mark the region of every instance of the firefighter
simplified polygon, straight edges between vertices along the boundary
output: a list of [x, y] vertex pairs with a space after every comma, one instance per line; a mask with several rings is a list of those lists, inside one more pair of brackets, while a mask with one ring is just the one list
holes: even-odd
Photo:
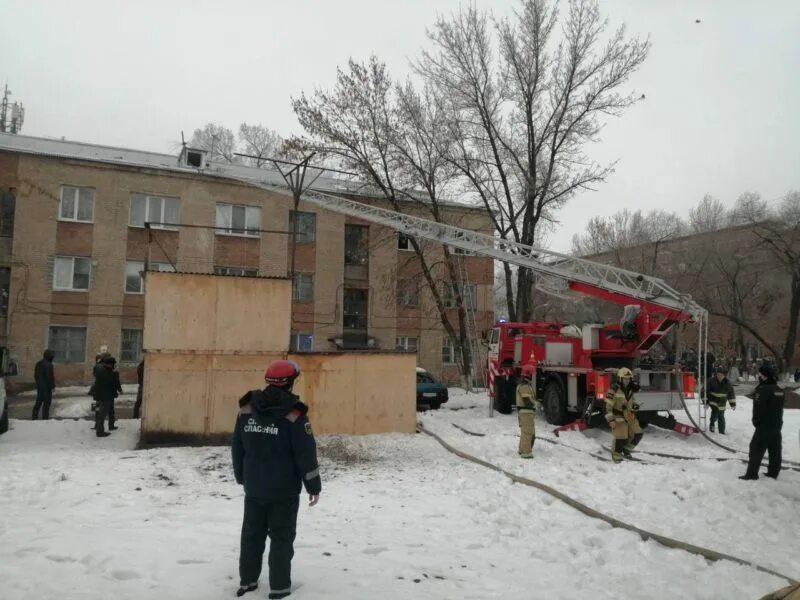
[[520, 432], [520, 436], [518, 454], [524, 459], [533, 459], [533, 446], [535, 438], [534, 413], [538, 404], [532, 384], [532, 379], [535, 373], [535, 367], [531, 365], [526, 365], [522, 367], [520, 377], [516, 387], [516, 402]]
[[715, 432], [715, 424], [719, 422], [719, 433], [724, 435], [726, 427], [725, 414], [726, 406], [729, 401], [732, 410], [736, 410], [736, 397], [732, 386], [726, 376], [726, 370], [724, 366], [718, 366], [715, 370], [714, 376], [707, 382], [707, 394], [705, 394], [705, 399], [711, 410], [711, 415], [709, 428], [711, 432]]
[[755, 429], [753, 436], [750, 443], [748, 468], [745, 475], [738, 477], [743, 480], [755, 480], [759, 478], [758, 471], [765, 452], [769, 454], [767, 471], [763, 475], [777, 480], [781, 469], [783, 411], [784, 409], [785, 393], [777, 384], [777, 377], [772, 367], [767, 364], [762, 364], [759, 368], [759, 382], [754, 391], [752, 415], [752, 423]]
[[611, 451], [613, 462], [620, 462], [624, 456], [630, 457], [633, 450], [642, 439], [642, 431], [636, 415], [639, 408], [634, 396], [639, 387], [633, 380], [633, 374], [629, 368], [620, 368], [617, 374], [617, 380], [605, 396], [606, 412], [606, 418], [612, 431], [614, 440]]
[[301, 489], [304, 485], [312, 507], [318, 502], [321, 486], [315, 441], [307, 415], [308, 408], [292, 391], [293, 383], [300, 373], [299, 367], [292, 361], [278, 360], [270, 364], [265, 373], [266, 389], [250, 391], [238, 401], [241, 408], [236, 422], [232, 446], [232, 460], [236, 482], [244, 486], [245, 500], [239, 563], [240, 584], [237, 597], [257, 589], [262, 566], [266, 537], [270, 536], [269, 567], [270, 599], [286, 598], [291, 594], [291, 564]]

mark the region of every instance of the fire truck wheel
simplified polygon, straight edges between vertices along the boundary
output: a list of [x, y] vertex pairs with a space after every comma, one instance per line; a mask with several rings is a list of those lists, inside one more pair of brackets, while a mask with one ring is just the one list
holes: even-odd
[[567, 411], [566, 398], [561, 385], [557, 380], [551, 380], [546, 386], [544, 392], [543, 403], [545, 415], [548, 423], [555, 425], [563, 425], [567, 423]]
[[494, 409], [501, 414], [511, 414], [512, 410], [512, 404], [511, 395], [508, 390], [508, 386], [503, 383], [502, 379], [497, 378], [494, 383], [495, 390], [494, 397]]

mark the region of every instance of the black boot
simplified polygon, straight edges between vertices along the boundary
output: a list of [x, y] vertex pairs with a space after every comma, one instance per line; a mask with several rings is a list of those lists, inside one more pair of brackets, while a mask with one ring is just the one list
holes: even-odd
[[258, 582], [249, 584], [240, 586], [236, 593], [236, 597], [240, 597], [249, 592], [258, 589]]
[[107, 437], [111, 435], [109, 432], [101, 431], [97, 431], [96, 433], [96, 437]]
[[741, 480], [758, 480], [759, 478], [757, 475], [753, 476], [749, 475], [745, 474], [747, 475], [739, 476], [740, 481]]

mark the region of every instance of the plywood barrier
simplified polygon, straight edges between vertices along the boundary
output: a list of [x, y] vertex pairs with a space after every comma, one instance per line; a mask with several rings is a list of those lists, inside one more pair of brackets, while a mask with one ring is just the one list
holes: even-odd
[[415, 366], [417, 356], [406, 353], [378, 352], [288, 354], [291, 283], [287, 280], [148, 272], [145, 301], [145, 373], [141, 431], [144, 444], [225, 442], [231, 434], [238, 409], [238, 400], [247, 390], [263, 388], [265, 367], [273, 360], [289, 357], [300, 365], [302, 374], [294, 390], [309, 407], [314, 429], [319, 434], [369, 434], [391, 432], [414, 433], [416, 424]]

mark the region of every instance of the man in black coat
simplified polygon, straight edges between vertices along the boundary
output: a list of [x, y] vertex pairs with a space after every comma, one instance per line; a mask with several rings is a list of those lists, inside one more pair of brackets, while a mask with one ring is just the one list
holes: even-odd
[[140, 418], [140, 414], [143, 397], [143, 388], [144, 366], [144, 359], [143, 357], [137, 367], [137, 385], [138, 383], [136, 400], [134, 405], [133, 414], [133, 419]]
[[785, 396], [784, 392], [777, 384], [777, 380], [773, 370], [767, 363], [759, 367], [759, 383], [754, 391], [752, 421], [755, 430], [750, 444], [749, 461], [746, 473], [739, 479], [748, 480], [757, 480], [759, 468], [765, 452], [769, 454], [766, 476], [777, 479], [781, 468], [781, 463], [783, 412]]
[[107, 414], [109, 418], [109, 430], [118, 429], [114, 424], [114, 400], [121, 392], [119, 373], [115, 370], [116, 360], [113, 356], [105, 355], [94, 369], [95, 379], [93, 390], [96, 403], [95, 420], [96, 437], [105, 437], [111, 434], [104, 431], [104, 422]]
[[266, 538], [270, 536], [269, 567], [270, 599], [286, 598], [291, 594], [291, 565], [301, 487], [305, 486], [312, 507], [317, 503], [322, 488], [316, 453], [316, 445], [307, 414], [308, 408], [290, 391], [300, 369], [292, 361], [280, 360], [270, 364], [265, 374], [266, 389], [249, 392], [239, 400], [241, 409], [237, 418], [232, 445], [232, 460], [236, 482], [244, 486], [245, 502], [241, 539], [239, 569], [240, 581], [237, 597], [256, 589], [261, 571]]
[[44, 351], [42, 360], [38, 361], [35, 366], [34, 373], [34, 377], [37, 391], [37, 395], [32, 414], [32, 420], [38, 420], [40, 408], [41, 409], [43, 419], [49, 419], [49, 412], [52, 399], [52, 395], [55, 388], [54, 369], [53, 364], [54, 352], [48, 349]]

